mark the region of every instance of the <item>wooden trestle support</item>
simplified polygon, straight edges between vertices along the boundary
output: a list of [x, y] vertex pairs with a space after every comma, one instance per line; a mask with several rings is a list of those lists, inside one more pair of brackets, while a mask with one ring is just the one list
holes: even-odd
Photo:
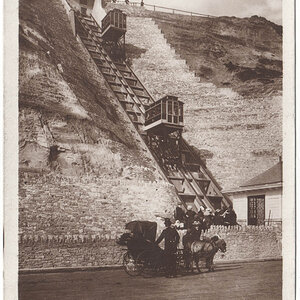
[[76, 33], [78, 38], [87, 50], [119, 101], [139, 133], [145, 141], [154, 157], [161, 167], [168, 180], [173, 184], [179, 197], [184, 205], [192, 204], [195, 211], [198, 211], [201, 205], [214, 210], [221, 207], [227, 207], [231, 204], [230, 200], [223, 195], [220, 187], [202, 161], [195, 152], [181, 136], [181, 134], [172, 137], [148, 135], [144, 130], [145, 116], [145, 112], [148, 106], [155, 102], [154, 98], [150, 94], [138, 78], [125, 61], [110, 56], [105, 49], [103, 41], [101, 37], [101, 29], [92, 16], [75, 14]]

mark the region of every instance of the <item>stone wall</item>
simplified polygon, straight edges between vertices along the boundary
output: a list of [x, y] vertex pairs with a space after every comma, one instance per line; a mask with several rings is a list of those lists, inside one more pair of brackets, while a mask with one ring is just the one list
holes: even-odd
[[[124, 252], [125, 254], [124, 246], [117, 246], [116, 239], [121, 233], [116, 232], [101, 234], [91, 234], [39, 235], [31, 235], [23, 234], [19, 236], [20, 254], [19, 269], [57, 268], [80, 267], [87, 267], [92, 266], [97, 267], [121, 265]], [[215, 262], [227, 262], [240, 260], [281, 259], [281, 228], [276, 227], [236, 226], [227, 228], [222, 226], [213, 226], [209, 231], [205, 233], [205, 236], [210, 237], [217, 234], [226, 241], [227, 247], [227, 251], [224, 255], [219, 252], [216, 255]]]
[[[169, 183], [139, 134], [92, 60], [74, 36], [65, 9], [60, 0], [51, 0], [51, 5], [43, 1], [34, 2], [26, 0], [21, 0], [20, 5], [20, 52], [19, 75], [20, 79], [19, 106], [19, 232], [23, 237], [30, 236], [39, 237], [33, 245], [21, 242], [19, 249], [20, 268], [38, 268], [43, 266], [45, 259], [45, 266], [65, 266], [68, 257], [79, 266], [89, 262], [90, 245], [85, 246], [85, 251], [81, 245], [66, 243], [58, 249], [55, 243], [39, 243], [46, 237], [54, 236], [95, 235], [101, 236], [101, 240], [114, 238], [123, 231], [126, 223], [133, 220], [147, 220], [162, 223], [161, 217], [170, 217], [178, 201], [174, 186]], [[113, 253], [112, 247], [104, 244], [103, 253]], [[102, 265], [108, 263], [104, 258], [96, 260]]]
[[211, 237], [217, 234], [226, 241], [227, 247], [227, 251], [224, 256], [219, 251], [216, 255], [216, 261], [250, 260], [261, 259], [277, 259], [282, 257], [282, 246], [281, 242], [282, 236], [281, 226], [233, 226], [228, 228], [221, 226], [212, 226], [204, 236]]
[[158, 222], [162, 222], [161, 216], [170, 217], [177, 202], [177, 198], [172, 185], [166, 182], [146, 182], [141, 179], [133, 179], [99, 177], [91, 175], [78, 178], [70, 177], [52, 173], [44, 174], [37, 172], [21, 172], [20, 177], [20, 183], [19, 194], [21, 199], [19, 207], [19, 234], [44, 236], [49, 235], [72, 235], [76, 234], [91, 235], [117, 235], [123, 232], [126, 223], [135, 220], [146, 220]]

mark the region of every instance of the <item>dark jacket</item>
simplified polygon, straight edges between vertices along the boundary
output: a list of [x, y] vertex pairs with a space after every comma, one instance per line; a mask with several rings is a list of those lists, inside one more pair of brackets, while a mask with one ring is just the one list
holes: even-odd
[[179, 236], [175, 228], [167, 227], [168, 228], [164, 229], [159, 237], [156, 241], [155, 243], [158, 244], [164, 239], [165, 239], [165, 251], [168, 252], [175, 253], [177, 250], [177, 246], [179, 242]]
[[198, 229], [196, 226], [192, 226], [190, 233], [191, 236], [193, 241], [200, 240], [201, 233], [201, 229], [199, 225]]
[[237, 223], [237, 216], [234, 210], [230, 210], [229, 213], [228, 211], [226, 215], [225, 213], [225, 217], [224, 220], [227, 224], [232, 225], [236, 225]]
[[194, 218], [196, 214], [194, 211], [190, 210], [189, 209], [186, 213], [186, 217], [187, 219], [186, 224], [187, 228], [191, 228], [192, 224], [194, 220]]
[[179, 220], [181, 222], [185, 221], [185, 213], [181, 207], [176, 207], [174, 214], [174, 216], [175, 220]]
[[214, 225], [223, 225], [224, 223], [224, 217], [219, 214], [216, 214], [214, 218]]

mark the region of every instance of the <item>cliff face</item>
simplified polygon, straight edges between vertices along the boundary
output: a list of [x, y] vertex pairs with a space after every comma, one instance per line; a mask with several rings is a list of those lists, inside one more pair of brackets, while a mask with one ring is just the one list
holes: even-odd
[[[171, 15], [125, 6], [125, 10], [128, 14], [127, 53], [133, 69], [156, 99], [168, 94], [178, 96], [185, 104], [185, 125], [184, 136], [190, 144], [198, 148], [202, 157], [206, 159], [207, 165], [224, 189], [234, 187], [273, 166], [282, 152], [282, 102], [281, 79], [281, 27], [261, 18], [255, 17], [244, 19], [222, 17], [213, 19], [194, 17], [192, 23], [190, 17]], [[246, 76], [256, 73], [250, 78]], [[216, 54], [220, 50], [220, 57]]]
[[[109, 10], [115, 7], [123, 10], [128, 16], [152, 18], [159, 27], [167, 41], [180, 57], [186, 61], [191, 71], [204, 82], [210, 82], [219, 87], [229, 87], [244, 97], [257, 97], [280, 93], [282, 89], [282, 26], [273, 23], [262, 17], [254, 16], [248, 18], [226, 17], [204, 17], [180, 15], [148, 10], [138, 6], [118, 5], [109, 3], [105, 9]], [[137, 53], [129, 48], [128, 54]]]
[[[201, 83], [212, 83], [217, 89], [211, 87], [208, 92], [198, 93], [191, 86], [190, 90], [196, 92], [199, 99], [195, 101], [194, 94], [186, 98], [186, 125], [186, 136], [189, 141], [204, 152], [208, 150], [211, 154], [207, 157], [208, 165], [224, 188], [234, 187], [269, 168], [275, 164], [282, 152], [282, 26], [277, 25], [261, 17], [255, 16], [248, 18], [222, 17], [214, 18], [186, 17], [160, 13], [152, 14], [152, 18], [161, 30], [167, 41], [181, 59], [185, 60], [190, 71], [194, 73]], [[188, 92], [183, 89], [184, 97]]]
[[59, 0], [43, 1], [21, 0], [20, 5], [19, 118], [19, 165], [20, 169], [19, 184], [19, 233], [27, 235], [95, 234], [111, 234], [113, 238], [124, 230], [125, 223], [134, 219], [160, 220], [159, 216], [167, 216], [172, 212], [177, 198], [173, 187], [164, 179], [151, 155], [105, 82], [88, 55], [74, 37], [64, 9]]
[[262, 17], [254, 16], [250, 18], [221, 17], [215, 18], [198, 18], [181, 17], [164, 14], [157, 14], [153, 18], [165, 36], [168, 42], [187, 63], [192, 71], [204, 81], [212, 82], [219, 87], [230, 87], [241, 95], [248, 97], [259, 97], [277, 93], [282, 90], [282, 27], [271, 22]]

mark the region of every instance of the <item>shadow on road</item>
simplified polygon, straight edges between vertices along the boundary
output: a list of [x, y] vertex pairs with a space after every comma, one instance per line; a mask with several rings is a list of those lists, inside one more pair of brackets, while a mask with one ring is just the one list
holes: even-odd
[[243, 267], [240, 265], [235, 265], [233, 266], [229, 266], [219, 267], [215, 268], [214, 272], [218, 272], [232, 270], [239, 269]]
[[[201, 275], [202, 274], [208, 273], [221, 272], [225, 271], [234, 270], [242, 268], [242, 266], [240, 265], [231, 265], [233, 266], [228, 265], [224, 266], [218, 266], [215, 270], [211, 272], [206, 269], [205, 268], [201, 269], [201, 273], [196, 270], [184, 273], [177, 274], [176, 278], [184, 277]], [[162, 274], [158, 274], [160, 275], [155, 275], [149, 276], [145, 275], [141, 276], [146, 279], [155, 278], [159, 278], [166, 277]]]

